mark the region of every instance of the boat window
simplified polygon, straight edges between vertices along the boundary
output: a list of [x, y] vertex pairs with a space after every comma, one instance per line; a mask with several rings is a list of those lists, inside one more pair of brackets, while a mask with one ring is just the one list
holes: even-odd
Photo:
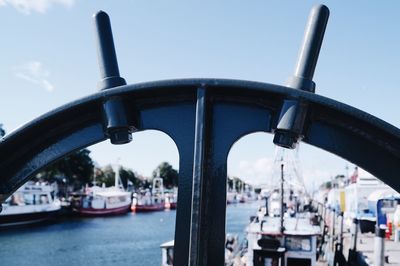
[[49, 202], [48, 195], [46, 194], [41, 194], [40, 197], [40, 204], [48, 204]]
[[24, 199], [22, 195], [23, 194], [17, 193], [13, 195], [12, 194], [11, 201], [11, 205], [25, 205]]
[[35, 203], [34, 195], [32, 194], [24, 194], [24, 200], [25, 204], [30, 205], [36, 204]]
[[109, 197], [107, 200], [107, 202], [111, 204], [115, 204], [118, 203], [123, 202], [125, 201], [125, 197], [123, 196], [116, 196], [114, 197]]
[[288, 250], [299, 251], [311, 251], [311, 238], [307, 238], [301, 237], [292, 236], [286, 238], [286, 244], [285, 244], [288, 249]]
[[396, 209], [398, 204], [396, 200], [392, 200], [388, 199], [386, 200], [382, 200], [381, 206], [381, 210], [383, 213], [387, 213], [394, 212]]
[[108, 197], [107, 199], [107, 203], [112, 204], [119, 202], [117, 201], [119, 200], [115, 197]]
[[288, 265], [305, 266], [311, 266], [312, 264], [311, 265], [311, 261], [310, 259], [294, 258], [288, 258], [287, 263]]
[[90, 202], [91, 204], [91, 202], [88, 197], [84, 197], [83, 199], [82, 206], [84, 208], [90, 208], [91, 206]]
[[127, 201], [128, 198], [123, 196], [119, 196], [118, 198], [119, 202], [123, 202]]

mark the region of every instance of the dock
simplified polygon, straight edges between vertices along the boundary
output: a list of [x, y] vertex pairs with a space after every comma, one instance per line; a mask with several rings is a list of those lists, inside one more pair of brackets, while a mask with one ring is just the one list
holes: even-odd
[[[375, 241], [375, 237], [376, 237], [374, 233], [365, 233], [363, 234], [359, 234], [357, 242], [357, 250], [361, 259], [365, 262], [365, 265], [374, 265], [374, 259], [375, 255], [374, 253]], [[396, 242], [388, 239], [384, 239], [384, 255], [385, 261], [384, 265], [400, 265], [400, 242]], [[346, 259], [348, 259], [348, 251], [351, 247], [351, 234], [347, 232], [344, 236], [344, 251]]]
[[318, 211], [321, 218], [321, 226], [324, 230], [325, 234], [323, 234], [321, 241], [323, 242], [322, 249], [322, 253], [317, 264], [318, 266], [327, 265], [331, 266], [336, 265], [342, 266], [346, 265], [357, 266], [365, 266], [400, 265], [400, 242], [394, 241], [394, 231], [388, 236], [385, 228], [378, 228], [375, 233], [369, 232], [365, 233], [361, 233], [359, 229], [358, 219], [354, 219], [350, 229], [343, 226], [343, 213], [337, 213], [333, 209], [325, 208], [321, 205]]

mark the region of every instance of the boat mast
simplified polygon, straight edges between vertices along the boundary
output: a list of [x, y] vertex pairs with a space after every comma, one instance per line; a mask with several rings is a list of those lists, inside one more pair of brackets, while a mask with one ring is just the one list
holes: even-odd
[[[119, 165], [120, 159], [121, 158], [117, 158], [116, 163], [113, 167], [112, 165], [112, 167], [115, 173], [115, 182], [114, 186], [117, 188], [119, 188], [120, 180], [120, 175], [119, 171], [121, 167], [120, 163]], [[124, 186], [122, 185], [123, 189], [125, 190]], [[114, 169], [115, 167], [115, 171]], [[120, 183], [122, 184], [122, 182]]]
[[284, 169], [284, 165], [282, 162], [281, 167], [281, 205], [280, 222], [280, 228], [282, 234], [284, 231], [284, 175], [283, 171]]
[[115, 187], [118, 188], [119, 186], [119, 169], [117, 165], [117, 168], [115, 172]]

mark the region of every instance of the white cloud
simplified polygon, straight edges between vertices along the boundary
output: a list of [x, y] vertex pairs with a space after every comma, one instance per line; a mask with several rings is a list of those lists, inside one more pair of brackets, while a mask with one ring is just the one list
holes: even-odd
[[[269, 185], [279, 184], [280, 180], [280, 162], [271, 157], [264, 157], [251, 161], [243, 160], [239, 162], [238, 168], [228, 174], [233, 176], [237, 176], [252, 184]], [[310, 189], [321, 184], [324, 181], [329, 180], [332, 175], [328, 170], [324, 169], [324, 166], [318, 167], [307, 167], [304, 169], [299, 168], [301, 165], [294, 165], [294, 162], [285, 161], [286, 177], [288, 179], [296, 178], [293, 182], [301, 184], [303, 182], [306, 188]], [[304, 181], [298, 180], [300, 176]]]
[[14, 68], [15, 70], [15, 76], [19, 78], [27, 81], [34, 84], [38, 85], [46, 90], [46, 91], [51, 92], [55, 89], [54, 88], [53, 84], [47, 79], [50, 77], [50, 72], [46, 69], [44, 68], [42, 63], [38, 61], [32, 61], [24, 64], [20, 66]]
[[69, 8], [73, 6], [75, 2], [75, 0], [0, 0], [0, 6], [5, 6], [10, 5], [16, 9], [20, 12], [27, 15], [31, 13], [32, 12], [36, 12], [44, 14], [53, 4], [58, 4], [63, 6]]
[[239, 168], [237, 173], [233, 173], [248, 182], [255, 184], [266, 183], [269, 178], [274, 174], [274, 161], [272, 158], [268, 158], [264, 157], [251, 162], [246, 160], [239, 161]]
[[305, 185], [307, 189], [316, 189], [324, 182], [328, 181], [337, 174], [341, 174], [335, 172], [333, 173], [328, 170], [325, 169], [323, 164], [322, 166], [321, 164], [321, 168], [315, 167], [305, 168], [302, 174], [304, 182]]

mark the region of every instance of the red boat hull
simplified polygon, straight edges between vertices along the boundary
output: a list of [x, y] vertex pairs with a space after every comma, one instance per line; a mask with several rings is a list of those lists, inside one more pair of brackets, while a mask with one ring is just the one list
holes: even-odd
[[154, 204], [152, 205], [132, 205], [131, 210], [134, 212], [146, 212], [161, 211], [165, 209], [165, 208], [164, 204]]
[[74, 208], [73, 211], [83, 216], [108, 216], [119, 215], [127, 213], [129, 211], [130, 205], [126, 205], [121, 207], [108, 209], [104, 209], [84, 208]]

